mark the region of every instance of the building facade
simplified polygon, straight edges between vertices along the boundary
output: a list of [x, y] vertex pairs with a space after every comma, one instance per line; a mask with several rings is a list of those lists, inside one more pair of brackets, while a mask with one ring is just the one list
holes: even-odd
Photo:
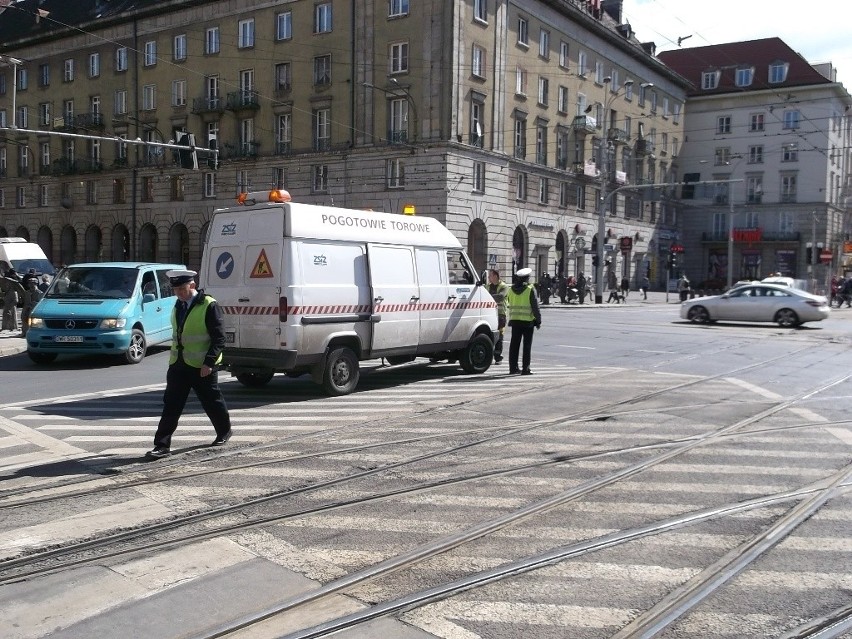
[[851, 265], [843, 253], [850, 232], [849, 205], [852, 163], [852, 101], [830, 65], [811, 65], [777, 37], [759, 40], [662, 52], [660, 58], [696, 85], [688, 97], [689, 112], [684, 124], [686, 141], [681, 161], [684, 181], [717, 180], [730, 183], [684, 189], [683, 241], [685, 266], [693, 282], [706, 282], [707, 288], [718, 288], [740, 280], [760, 279], [774, 273], [812, 281], [814, 288], [824, 290], [831, 275]]
[[[12, 3], [0, 16], [0, 146], [0, 234], [21, 235], [38, 242], [56, 264], [132, 258], [199, 264], [206, 225], [214, 209], [232, 204], [240, 191], [286, 187], [297, 201], [396, 212], [407, 205], [446, 224], [467, 247], [478, 268], [534, 268], [536, 272], [589, 273], [600, 213], [604, 215], [609, 268], [636, 281], [646, 270], [662, 282], [662, 260], [679, 222], [675, 201], [650, 201], [647, 192], [625, 186], [678, 180], [687, 80], [664, 66], [621, 20], [621, 2], [570, 0], [328, 0], [193, 0], [78, 0], [24, 0]], [[183, 140], [190, 132], [200, 149], [198, 171], [184, 168], [176, 150], [152, 144]]]

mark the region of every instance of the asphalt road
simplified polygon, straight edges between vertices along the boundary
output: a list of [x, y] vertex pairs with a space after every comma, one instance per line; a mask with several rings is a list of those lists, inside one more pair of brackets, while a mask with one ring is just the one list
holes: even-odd
[[[505, 362], [481, 376], [463, 375], [456, 366], [418, 363], [390, 368], [370, 362], [358, 393], [328, 399], [306, 378], [277, 377], [263, 389], [247, 389], [221, 376], [236, 432], [225, 450], [208, 449], [213, 431], [197, 404], [191, 402], [174, 443], [181, 454], [157, 463], [141, 464], [159, 415], [167, 352], [155, 352], [137, 367], [71, 357], [46, 368], [34, 367], [23, 354], [0, 359], [5, 390], [0, 411], [0, 623], [7, 637], [211, 637], [240, 626], [234, 637], [317, 636], [420, 638], [531, 637], [753, 637], [814, 636], [801, 628], [835, 623], [836, 636], [850, 636], [851, 499], [850, 311], [838, 310], [830, 320], [795, 330], [759, 325], [693, 325], [679, 321], [677, 304], [632, 304], [618, 308], [544, 308], [544, 327], [534, 335], [533, 377], [508, 376]], [[299, 630], [326, 623], [312, 634]]]

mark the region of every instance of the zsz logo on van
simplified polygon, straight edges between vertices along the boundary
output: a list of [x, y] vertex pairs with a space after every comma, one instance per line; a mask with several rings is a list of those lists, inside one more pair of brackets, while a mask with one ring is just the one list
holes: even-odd
[[327, 260], [326, 256], [322, 255], [315, 255], [313, 261], [314, 265], [318, 265], [325, 266], [327, 265]]
[[222, 230], [221, 235], [225, 236], [232, 235], [236, 235], [236, 223], [231, 223], [227, 224], [224, 224]]

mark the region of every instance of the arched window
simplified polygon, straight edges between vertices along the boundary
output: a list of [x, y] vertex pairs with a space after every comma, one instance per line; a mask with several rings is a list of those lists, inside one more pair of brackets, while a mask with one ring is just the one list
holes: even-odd
[[111, 253], [111, 261], [128, 261], [130, 256], [130, 235], [126, 227], [122, 224], [117, 224], [112, 230]]
[[74, 264], [77, 260], [77, 234], [74, 228], [67, 224], [61, 231], [60, 244], [60, 260], [63, 265]]
[[37, 235], [37, 243], [45, 254], [47, 258], [51, 263], [55, 264], [55, 261], [53, 257], [53, 242], [52, 233], [49, 227], [43, 226], [39, 228]]
[[189, 234], [185, 225], [181, 223], [176, 223], [169, 229], [169, 261], [173, 263], [178, 263], [186, 265], [189, 263]]
[[24, 226], [19, 226], [16, 232], [15, 236], [23, 238], [29, 242], [30, 240], [30, 233], [28, 228]]
[[102, 253], [102, 234], [100, 228], [95, 225], [90, 225], [87, 229], [85, 235], [84, 260], [88, 262], [96, 262], [101, 261]]
[[521, 226], [517, 226], [513, 234], [512, 246], [513, 250], [513, 266], [512, 273], [524, 267], [527, 259], [526, 242], [526, 234], [524, 228]]
[[479, 219], [475, 219], [471, 224], [468, 230], [468, 235], [467, 252], [472, 261], [477, 273], [480, 273], [486, 269], [487, 265], [487, 230], [485, 224]]
[[146, 262], [157, 262], [157, 231], [153, 224], [148, 223], [142, 226], [140, 231], [138, 253], [138, 260]]

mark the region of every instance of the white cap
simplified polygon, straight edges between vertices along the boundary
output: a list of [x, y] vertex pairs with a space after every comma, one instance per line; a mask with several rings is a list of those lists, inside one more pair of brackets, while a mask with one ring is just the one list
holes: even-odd
[[521, 269], [516, 272], [516, 276], [521, 277], [519, 278], [524, 278], [528, 277], [532, 275], [532, 269], [530, 268], [524, 268], [522, 269]]
[[187, 270], [168, 270], [165, 275], [169, 278], [171, 286], [180, 286], [191, 282], [197, 274], [197, 271]]

